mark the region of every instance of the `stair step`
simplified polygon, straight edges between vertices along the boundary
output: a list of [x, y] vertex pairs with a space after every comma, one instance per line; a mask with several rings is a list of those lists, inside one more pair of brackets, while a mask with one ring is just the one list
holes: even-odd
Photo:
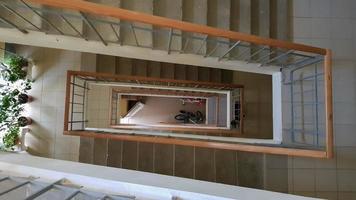
[[175, 161], [174, 165], [175, 173], [174, 175], [176, 176], [188, 178], [194, 178], [194, 147], [184, 146], [176, 145], [175, 148]]
[[[168, 0], [155, 0], [153, 9], [154, 11], [154, 15], [161, 16], [169, 18], [178, 20], [182, 20], [182, 7], [183, 1], [181, 0], [174, 0], [176, 1]], [[159, 32], [155, 33], [153, 37], [153, 45], [154, 49], [167, 50], [168, 50], [168, 44], [170, 40], [169, 34], [170, 30], [166, 28], [161, 28], [155, 27], [154, 29]], [[170, 49], [179, 50], [181, 49], [181, 44], [182, 42], [181, 37], [171, 37], [171, 40]], [[175, 29], [174, 33], [180, 34], [182, 32]]]
[[94, 139], [92, 138], [84, 137], [80, 137], [80, 141], [79, 156], [79, 162], [91, 164], [93, 163], [94, 145]]
[[[242, 0], [238, 1], [231, 1], [230, 29], [234, 31], [237, 31], [245, 33], [251, 33], [251, 0]], [[236, 59], [239, 54], [239, 52], [243, 52], [246, 51], [246, 48], [234, 48], [230, 53], [230, 58], [235, 57]], [[251, 54], [248, 51], [247, 55]]]
[[237, 158], [237, 154], [235, 151], [225, 150], [216, 150], [215, 153], [216, 174], [216, 182], [225, 184], [236, 185], [237, 183], [237, 169], [238, 169], [236, 160]]
[[94, 151], [93, 160], [93, 164], [106, 166], [107, 165], [107, 161], [108, 145], [108, 139], [95, 138], [94, 141]]
[[[198, 24], [207, 25], [207, 15], [208, 9], [207, 4], [208, 6], [207, 0], [184, 0], [183, 3], [183, 21], [193, 22], [194, 23]], [[185, 52], [190, 53], [195, 53], [197, 52], [203, 55], [205, 55], [206, 51], [206, 44], [207, 43], [202, 40], [191, 40], [183, 39], [182, 47], [185, 49]], [[201, 39], [205, 38], [205, 35], [197, 34], [183, 33], [183, 36], [187, 37], [188, 36], [193, 36], [203, 38]]]
[[104, 55], [99, 55], [101, 54], [97, 55], [96, 64], [97, 68], [96, 70], [97, 72], [106, 73], [115, 74], [116, 70], [116, 57], [112, 56]]
[[175, 77], [173, 78], [180, 80], [185, 80], [186, 78], [186, 66], [184, 65], [175, 65], [175, 71], [174, 73]]
[[150, 77], [154, 77], [159, 78], [161, 75], [161, 63], [159, 62], [152, 61], [148, 61], [148, 69], [147, 76]]
[[117, 57], [116, 60], [116, 74], [123, 75], [132, 75], [133, 69], [132, 59], [128, 58], [121, 57]]
[[111, 138], [108, 142], [108, 151], [107, 166], [120, 168], [122, 165], [121, 166], [122, 158], [122, 141], [117, 140], [113, 140]]
[[154, 158], [153, 154], [154, 150], [154, 144], [152, 143], [139, 142], [139, 153], [138, 166], [138, 170], [148, 172], [153, 172], [154, 164]]
[[238, 160], [238, 185], [244, 187], [256, 188], [261, 189], [263, 188], [263, 173], [264, 175], [263, 156], [265, 155], [261, 154], [244, 152], [238, 152], [238, 156], [237, 154]]
[[122, 163], [122, 168], [128, 169], [137, 170], [138, 164], [138, 142], [127, 141], [123, 141], [123, 150], [122, 154], [123, 158]]
[[[230, 0], [208, 0], [208, 9], [207, 22], [208, 26], [210, 26], [228, 30], [230, 29], [230, 8], [231, 4]], [[209, 55], [211, 51], [212, 52], [215, 52], [210, 55], [219, 57], [218, 56], [222, 55], [229, 49], [229, 45], [227, 44], [223, 44], [219, 43], [219, 44], [215, 41], [209, 41], [211, 42], [207, 42], [207, 51]], [[219, 38], [219, 42], [220, 41], [228, 42], [230, 40], [227, 39]]]
[[175, 68], [175, 64], [169, 63], [161, 63], [161, 73], [160, 71], [161, 78], [172, 79], [174, 79], [175, 75], [174, 76]]
[[210, 71], [210, 81], [213, 82], [220, 83], [221, 81], [222, 76], [221, 73], [222, 70], [220, 69], [215, 68], [211, 68]]
[[215, 181], [215, 166], [214, 149], [204, 148], [195, 148], [195, 179], [213, 182]]
[[162, 144], [155, 144], [154, 157], [154, 172], [156, 173], [168, 175], [173, 175], [173, 157], [174, 145]]
[[198, 67], [198, 80], [200, 81], [209, 82], [210, 80], [210, 68], [204, 67]]
[[[131, 45], [136, 46], [136, 39], [138, 44], [140, 46], [152, 47], [153, 43], [152, 32], [138, 29], [131, 29], [129, 25], [130, 23], [126, 21], [125, 22], [127, 28], [121, 28], [120, 30], [120, 34], [122, 41], [123, 45]], [[153, 14], [153, 1], [147, 0], [144, 1], [140, 0], [121, 0], [121, 6], [122, 8], [132, 10], [149, 14]], [[152, 26], [150, 25], [139, 23], [133, 23], [133, 26], [144, 28], [152, 29]]]
[[[252, 0], [251, 23], [251, 33], [255, 35], [257, 35], [268, 38], [270, 35], [270, 1], [258, 0], [254, 0], [253, 2]], [[269, 53], [267, 51], [263, 51], [263, 52], [258, 53], [258, 55], [254, 56], [252, 60], [256, 60], [263, 56], [264, 56]], [[252, 52], [254, 52], [258, 51], [261, 47], [257, 47], [252, 50]]]
[[148, 61], [136, 59], [134, 59], [133, 62], [133, 73], [131, 74], [138, 76], [147, 76], [147, 71], [148, 69], [147, 64], [148, 66]]
[[[85, 36], [89, 39], [101, 40], [100, 37], [105, 38], [103, 39], [107, 42], [118, 42], [119, 38], [118, 38], [120, 31], [120, 27], [115, 25], [111, 26], [110, 24], [102, 23], [98, 23], [94, 21], [90, 21], [96, 30], [93, 29], [90, 24], [86, 23], [84, 23], [83, 28], [83, 32]], [[120, 7], [120, 1], [112, 0], [88, 0], [91, 2], [110, 6], [115, 7]], [[106, 20], [110, 20], [110, 18], [108, 17], [101, 17], [101, 18]]]
[[198, 67], [194, 66], [186, 66], [186, 76], [187, 74], [186, 79], [189, 80], [196, 81], [198, 80], [198, 76], [199, 72], [198, 71]]

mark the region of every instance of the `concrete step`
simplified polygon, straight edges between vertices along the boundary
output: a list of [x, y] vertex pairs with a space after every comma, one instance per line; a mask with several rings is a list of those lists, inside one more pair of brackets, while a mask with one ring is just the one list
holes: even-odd
[[186, 76], [187, 74], [186, 79], [188, 80], [197, 81], [198, 79], [199, 74], [198, 69], [198, 67], [194, 66], [186, 66]]
[[221, 69], [211, 68], [210, 71], [210, 81], [213, 82], [221, 82], [222, 78], [222, 71]]
[[[231, 4], [230, 0], [208, 0], [208, 6], [207, 25], [210, 26], [215, 27], [227, 30], [229, 30], [230, 26], [230, 8]], [[211, 51], [215, 52], [210, 55], [219, 57], [218, 56], [222, 55], [229, 49], [229, 45], [225, 44], [219, 44], [218, 46], [218, 43], [214, 41], [209, 41], [211, 42], [207, 42], [207, 52], [209, 55]], [[224, 41], [226, 42], [229, 40], [225, 39], [219, 38], [220, 41]]]
[[[207, 25], [207, 20], [208, 4], [207, 0], [184, 0], [183, 3], [183, 21], [193, 22], [194, 23], [198, 24]], [[183, 39], [183, 47], [187, 53], [195, 53], [197, 52], [203, 55], [206, 53], [206, 42], [205, 42], [201, 40], [191, 40]], [[183, 33], [183, 36], [187, 36], [191, 35], [202, 38], [205, 38], [205, 36], [200, 34], [197, 34]]]
[[106, 73], [115, 74], [116, 70], [116, 57], [113, 56], [103, 55], [98, 54], [96, 60], [96, 70], [97, 72]]
[[[231, 5], [230, 28], [232, 30], [250, 34], [251, 32], [251, 0], [242, 0], [238, 1], [231, 1]], [[234, 48], [230, 53], [230, 58], [236, 57], [240, 54], [238, 53], [241, 52], [250, 51], [248, 49], [239, 47], [241, 48]], [[247, 55], [251, 54], [249, 53], [251, 52], [247, 52]]]
[[93, 164], [97, 165], [101, 165], [105, 166], [107, 165], [108, 155], [108, 139], [95, 138], [94, 141], [94, 149], [93, 160]]
[[138, 166], [138, 142], [127, 141], [123, 141], [122, 164], [122, 168], [128, 169], [137, 170]]
[[[134, 30], [129, 28], [129, 26], [126, 28], [121, 28], [120, 30], [120, 34], [122, 41], [123, 45], [132, 45], [136, 46], [136, 38], [137, 40], [138, 45], [143, 46], [152, 47], [153, 43], [152, 32], [142, 30], [134, 29]], [[151, 0], [121, 0], [121, 7], [125, 9], [132, 10], [149, 14], [153, 14], [153, 1]], [[139, 26], [139, 27], [152, 29], [152, 26], [150, 25], [143, 24], [133, 23], [134, 26]], [[129, 25], [129, 23], [126, 24]]]
[[182, 80], [186, 80], [186, 68], [188, 68], [184, 65], [175, 65], [175, 70], [174, 75], [175, 75], [174, 79]]
[[148, 61], [136, 59], [134, 59], [133, 62], [133, 66], [132, 71], [133, 69], [132, 75], [141, 76], [147, 76], [148, 65]]
[[161, 75], [161, 64], [160, 62], [150, 61], [148, 63], [148, 68], [147, 72], [148, 71], [147, 75], [148, 77], [152, 77], [159, 78]]
[[[252, 0], [251, 3], [252, 10], [251, 11], [251, 33], [255, 35], [257, 35], [268, 38], [270, 35], [270, 1], [258, 0]], [[257, 55], [252, 58], [252, 60], [256, 60], [265, 55], [269, 53], [266, 51], [264, 51], [257, 54]], [[257, 51], [262, 47], [260, 46], [253, 49], [252, 52], [256, 52]]]
[[93, 163], [94, 147], [94, 139], [92, 138], [84, 137], [80, 137], [80, 141], [79, 156], [79, 162], [91, 164]]
[[[99, 33], [104, 40], [108, 42], [118, 42], [119, 38], [118, 37], [120, 33], [120, 27], [118, 26], [112, 26], [108, 24], [92, 22], [92, 24]], [[88, 23], [84, 23], [83, 30], [85, 36], [89, 39], [93, 39], [100, 40], [100, 38], [96, 32]], [[95, 3], [102, 4], [114, 7], [120, 7], [121, 2], [119, 1], [121, 0], [88, 0], [91, 2]], [[102, 17], [102, 19], [106, 19], [108, 20], [111, 18], [107, 17]]]
[[169, 63], [161, 63], [161, 70], [160, 74], [161, 78], [172, 79], [174, 79], [175, 75], [174, 76], [175, 68], [175, 64]]
[[122, 147], [123, 147], [122, 143], [123, 143], [122, 141], [109, 139], [108, 144], [108, 149], [107, 156], [108, 154], [107, 161], [107, 166], [121, 168], [122, 166]]
[[215, 182], [215, 166], [214, 149], [204, 148], [195, 148], [195, 179], [213, 182]]
[[263, 179], [264, 175], [264, 155], [262, 154], [252, 153], [242, 152], [238, 152], [237, 158], [238, 166], [237, 172], [238, 174], [238, 185], [241, 186], [245, 187], [262, 189], [264, 186]]
[[174, 176], [176, 176], [188, 178], [194, 178], [194, 165], [195, 167], [194, 160], [194, 147], [184, 146], [176, 145], [175, 147], [175, 151]]
[[148, 172], [153, 172], [154, 170], [154, 148], [155, 144], [151, 143], [140, 142], [138, 143], [139, 147], [139, 151], [138, 156], [139, 156], [138, 163], [138, 170]]
[[209, 82], [210, 80], [210, 68], [204, 67], [198, 67], [198, 80], [200, 81]]
[[118, 57], [116, 59], [116, 71], [115, 69], [116, 74], [123, 75], [132, 75], [133, 69], [132, 59], [128, 58]]
[[[23, 6], [27, 8], [27, 9], [20, 8], [16, 8], [12, 6], [7, 6], [7, 8], [1, 7], [0, 10], [1, 16], [15, 24], [19, 26], [27, 29], [36, 30], [43, 28], [45, 28], [43, 22], [43, 21], [40, 16], [39, 16], [29, 9], [28, 9], [26, 5], [22, 4], [20, 5]], [[34, 8], [40, 8], [41, 6], [35, 4], [27, 3], [26, 4]], [[43, 15], [43, 13], [39, 12], [37, 12], [41, 15]], [[17, 16], [20, 14], [22, 17]], [[25, 18], [26, 20], [22, 19]], [[14, 13], [18, 13], [18, 14], [16, 14]]]
[[[182, 20], [182, 16], [183, 10], [182, 12], [183, 1], [181, 0], [156, 0], [154, 1], [153, 10], [153, 14], [156, 15], [178, 20]], [[155, 33], [153, 37], [153, 48], [155, 49], [166, 50], [168, 49], [169, 37], [169, 32], [170, 30], [166, 28], [161, 28], [155, 27], [154, 29], [159, 32]], [[179, 50], [181, 49], [182, 40], [181, 37], [172, 37], [171, 40], [170, 49]], [[173, 32], [180, 34], [181, 32], [177, 30]]]
[[155, 144], [154, 147], [154, 172], [156, 173], [168, 175], [173, 175], [173, 164], [174, 158], [173, 160], [174, 150], [174, 145], [164, 144]]

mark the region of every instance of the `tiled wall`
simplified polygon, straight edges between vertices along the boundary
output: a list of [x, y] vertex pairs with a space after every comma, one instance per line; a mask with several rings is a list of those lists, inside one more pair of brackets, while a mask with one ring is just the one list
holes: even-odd
[[26, 135], [26, 139], [25, 143], [28, 147], [29, 152], [41, 156], [67, 160], [78, 160], [79, 137], [63, 136], [64, 105], [66, 72], [68, 70], [79, 70], [81, 65], [81, 53], [69, 51], [53, 49], [33, 47], [18, 45], [16, 47], [17, 53], [34, 60], [34, 64], [30, 73], [34, 81], [32, 90], [29, 92], [35, 100], [27, 105], [26, 111], [33, 120], [33, 124], [29, 127], [31, 131]]
[[356, 59], [355, 55], [356, 51], [356, 1], [352, 0], [293, 0], [293, 14], [290, 19], [293, 25], [293, 41], [326, 48], [330, 48], [333, 52], [333, 81], [334, 103], [334, 129], [336, 149], [336, 155], [334, 159], [328, 160], [297, 158], [289, 158], [288, 163], [288, 168], [289, 192], [304, 195], [321, 197], [331, 199], [356, 199], [356, 157], [356, 95]]

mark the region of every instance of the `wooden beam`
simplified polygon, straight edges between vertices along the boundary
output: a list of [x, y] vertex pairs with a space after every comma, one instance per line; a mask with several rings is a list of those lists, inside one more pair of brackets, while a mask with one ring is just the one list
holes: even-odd
[[210, 93], [198, 92], [180, 91], [176, 91], [152, 89], [143, 88], [141, 89], [121, 89], [113, 88], [113, 92], [119, 93], [130, 94], [139, 94], [162, 95], [175, 96], [186, 97], [184, 96], [193, 97], [209, 97], [216, 96], [219, 94], [215, 93]]
[[203, 88], [218, 89], [226, 89], [243, 88], [244, 86], [243, 85], [235, 84], [218, 83], [212, 82], [197, 81], [181, 80], [170, 79], [160, 78], [151, 77], [135, 76], [122, 75], [103, 73], [91, 72], [77, 71], [73, 71], [67, 70], [74, 76], [81, 76], [86, 77], [84, 76], [96, 78], [98, 79], [101, 78], [105, 80], [109, 79], [112, 80], [119, 81], [136, 80], [140, 82], [156, 82], [171, 83], [175, 83], [185, 85], [194, 85], [203, 86]]
[[327, 158], [327, 154], [323, 151], [313, 150], [299, 149], [291, 148], [273, 147], [269, 146], [253, 145], [232, 143], [216, 142], [199, 140], [162, 137], [143, 136], [137, 135], [129, 135], [105, 133], [99, 133], [88, 131], [65, 131], [64, 134], [67, 135], [71, 135], [87, 137], [100, 138], [106, 138], [116, 140], [133, 141], [154, 143], [165, 144], [173, 144], [178, 145], [200, 147], [207, 148], [222, 149], [240, 151], [250, 152], [271, 154], [293, 156], [309, 157], [318, 158]]
[[139, 22], [149, 24], [156, 26], [172, 28], [188, 32], [205, 34], [207, 35], [226, 38], [237, 41], [243, 41], [260, 45], [266, 45], [272, 47], [297, 50], [300, 51], [325, 55], [326, 53], [326, 49], [279, 40], [261, 37], [244, 33], [236, 32], [192, 23], [172, 19], [151, 15], [104, 5], [89, 2], [81, 0], [60, 0], [62, 1], [54, 0], [27, 0], [27, 1], [53, 7], [78, 11], [96, 15], [116, 18], [122, 20], [126, 20], [134, 22]]
[[331, 159], [334, 155], [334, 148], [333, 123], [333, 107], [332, 86], [332, 68], [331, 70], [332, 63], [331, 56], [332, 58], [332, 53], [330, 49], [327, 49], [326, 54], [324, 60], [324, 80], [325, 100], [325, 119], [326, 125], [325, 129], [326, 133], [326, 147], [327, 157]]

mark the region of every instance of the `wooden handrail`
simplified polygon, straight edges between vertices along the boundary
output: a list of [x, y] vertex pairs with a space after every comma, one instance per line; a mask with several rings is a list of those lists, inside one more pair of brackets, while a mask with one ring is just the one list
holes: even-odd
[[331, 70], [332, 62], [332, 53], [330, 49], [327, 49], [327, 51], [324, 60], [324, 80], [325, 100], [325, 119], [326, 125], [325, 129], [326, 133], [326, 150], [327, 156], [328, 158], [332, 158], [334, 154], [334, 150], [333, 146], [334, 146], [333, 125], [333, 107], [332, 86], [332, 68]]
[[243, 41], [259, 45], [264, 45], [272, 47], [281, 48], [323, 55], [326, 55], [326, 49], [279, 40], [261, 37], [244, 33], [237, 32], [211, 27], [177, 20], [156, 16], [114, 7], [104, 5], [80, 0], [26, 0], [26, 1], [59, 8], [73, 10], [92, 14], [102, 16], [106, 16], [128, 21], [145, 23], [161, 27], [166, 27], [180, 30], [195, 33], [205, 34], [211, 36], [226, 38], [237, 41]]

